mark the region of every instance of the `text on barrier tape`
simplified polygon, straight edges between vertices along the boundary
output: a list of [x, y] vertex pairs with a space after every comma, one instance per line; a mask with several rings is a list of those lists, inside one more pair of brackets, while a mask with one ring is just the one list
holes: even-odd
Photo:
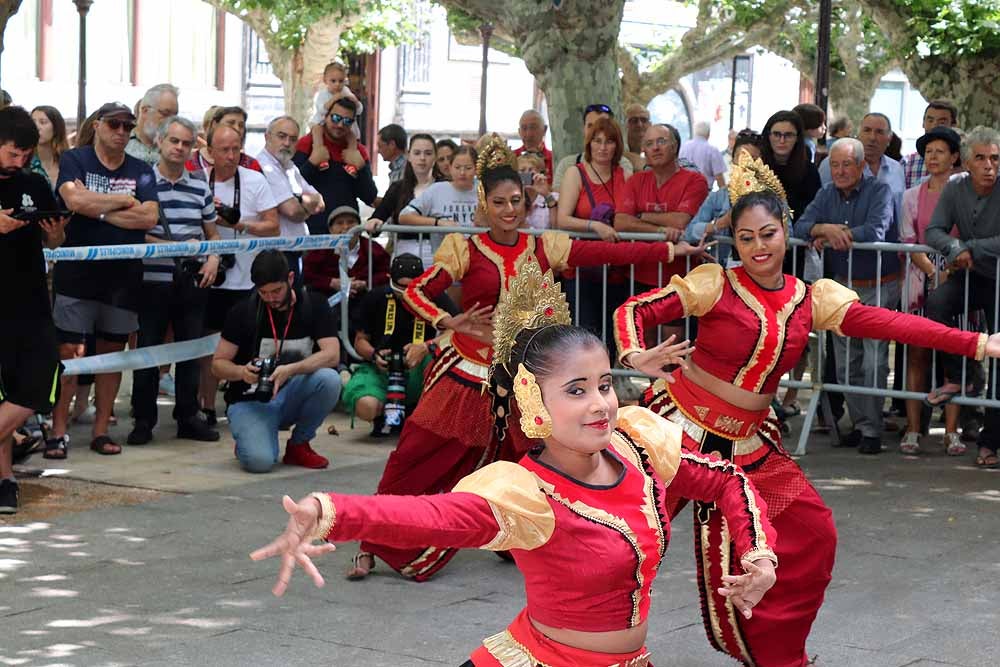
[[152, 243], [104, 246], [66, 247], [44, 250], [45, 258], [51, 261], [88, 261], [161, 258], [198, 256], [213, 254], [258, 253], [267, 249], [277, 249], [287, 251], [299, 251], [346, 248], [351, 238], [348, 234], [338, 235], [322, 235], [291, 237], [248, 238], [207, 241]]

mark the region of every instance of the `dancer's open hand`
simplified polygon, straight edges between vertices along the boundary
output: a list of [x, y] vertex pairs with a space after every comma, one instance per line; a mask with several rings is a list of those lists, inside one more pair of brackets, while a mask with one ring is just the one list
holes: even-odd
[[746, 560], [740, 561], [746, 574], [740, 575], [723, 575], [724, 587], [718, 588], [718, 593], [730, 599], [734, 606], [749, 620], [752, 616], [752, 608], [758, 604], [764, 595], [775, 583], [776, 577], [773, 563], [767, 559], [758, 559], [754, 563]]
[[287, 494], [282, 499], [283, 507], [290, 516], [284, 532], [274, 541], [250, 554], [252, 560], [261, 560], [280, 555], [281, 559], [277, 582], [271, 591], [276, 596], [282, 596], [286, 589], [297, 562], [312, 579], [317, 587], [322, 587], [325, 582], [311, 559], [335, 550], [335, 546], [327, 543], [316, 545], [310, 543], [307, 538], [315, 528], [320, 514], [319, 502], [315, 498], [306, 497], [295, 503]]
[[627, 361], [634, 369], [653, 377], [663, 378], [668, 382], [675, 382], [672, 374], [663, 369], [667, 366], [679, 365], [683, 368], [686, 364], [686, 358], [694, 349], [687, 339], [679, 343], [673, 343], [678, 336], [672, 335], [655, 347], [632, 354], [627, 357]]

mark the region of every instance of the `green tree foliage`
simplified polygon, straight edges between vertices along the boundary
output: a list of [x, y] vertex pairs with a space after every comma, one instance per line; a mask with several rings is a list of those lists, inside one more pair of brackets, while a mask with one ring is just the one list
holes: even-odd
[[899, 59], [900, 65], [910, 81], [926, 99], [951, 98], [960, 109], [959, 122], [967, 128], [980, 124], [993, 125], [997, 123], [996, 110], [1000, 105], [1000, 86], [997, 82], [1000, 66], [1000, 0], [862, 0], [881, 30], [890, 37], [891, 50]]

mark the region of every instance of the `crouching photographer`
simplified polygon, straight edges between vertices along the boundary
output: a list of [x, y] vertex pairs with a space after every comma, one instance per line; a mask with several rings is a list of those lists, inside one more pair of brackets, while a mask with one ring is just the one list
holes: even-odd
[[340, 375], [334, 370], [340, 355], [337, 324], [324, 297], [306, 290], [293, 288], [294, 276], [283, 253], [268, 249], [257, 256], [251, 265], [251, 280], [255, 288], [252, 294], [229, 311], [212, 364], [212, 372], [218, 379], [230, 382], [225, 396], [230, 427], [236, 442], [236, 455], [245, 470], [258, 473], [269, 472], [279, 458], [278, 430], [294, 426], [281, 462], [311, 468], [326, 468], [329, 460], [314, 451], [310, 444], [322, 422], [337, 403], [341, 388]]
[[[139, 348], [163, 344], [169, 325], [177, 342], [197, 339], [203, 335], [205, 312], [210, 287], [224, 274], [219, 256], [202, 257], [143, 259], [142, 297], [140, 301], [138, 343]], [[156, 133], [160, 159], [154, 170], [160, 214], [158, 224], [146, 234], [146, 242], [181, 242], [219, 239], [216, 211], [211, 190], [206, 182], [195, 178], [184, 168], [197, 139], [197, 128], [186, 119], [175, 116], [165, 119]], [[198, 395], [200, 368], [199, 361], [195, 359], [176, 363], [174, 418], [177, 422], [177, 438], [209, 442], [219, 440], [219, 433], [206, 424], [199, 414]], [[130, 445], [145, 445], [153, 439], [153, 430], [158, 420], [157, 399], [160, 375], [158, 367], [136, 370], [133, 374], [132, 410], [135, 422], [126, 442]]]
[[[390, 284], [375, 288], [365, 296], [361, 303], [354, 341], [355, 350], [366, 362], [355, 366], [352, 377], [344, 389], [343, 401], [348, 411], [365, 421], [373, 422], [372, 437], [380, 437], [398, 433], [408, 411], [413, 410], [421, 393], [423, 372], [429, 358], [427, 349], [436, 332], [429, 323], [415, 317], [405, 309], [399, 295], [411, 281], [424, 271], [420, 258], [411, 254], [401, 254], [393, 259], [390, 268]], [[438, 305], [454, 316], [458, 310], [446, 295], [441, 295]]]

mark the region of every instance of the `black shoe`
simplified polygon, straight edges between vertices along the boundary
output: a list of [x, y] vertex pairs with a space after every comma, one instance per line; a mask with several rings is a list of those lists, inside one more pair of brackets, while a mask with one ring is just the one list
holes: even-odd
[[209, 427], [213, 427], [217, 425], [217, 413], [215, 409], [202, 409], [201, 411], [204, 416], [204, 423]]
[[377, 438], [389, 437], [392, 429], [386, 428], [384, 416], [377, 416], [372, 423], [372, 429], [368, 437]]
[[859, 453], [869, 455], [874, 455], [882, 453], [882, 444], [880, 438], [874, 437], [862, 437], [858, 449]]
[[208, 424], [197, 417], [193, 417], [186, 420], [178, 422], [177, 435], [178, 439], [186, 439], [204, 442], [214, 442], [219, 440], [220, 436], [219, 432], [211, 428]]
[[17, 512], [19, 503], [19, 488], [17, 483], [9, 479], [0, 480], [0, 514], [13, 514]]
[[130, 445], [145, 445], [153, 440], [152, 426], [147, 422], [137, 420], [132, 431], [127, 435], [126, 443]]
[[834, 443], [833, 447], [844, 448], [856, 448], [860, 446], [863, 440], [861, 432], [858, 430], [853, 430], [845, 436], [841, 437], [838, 442]]

